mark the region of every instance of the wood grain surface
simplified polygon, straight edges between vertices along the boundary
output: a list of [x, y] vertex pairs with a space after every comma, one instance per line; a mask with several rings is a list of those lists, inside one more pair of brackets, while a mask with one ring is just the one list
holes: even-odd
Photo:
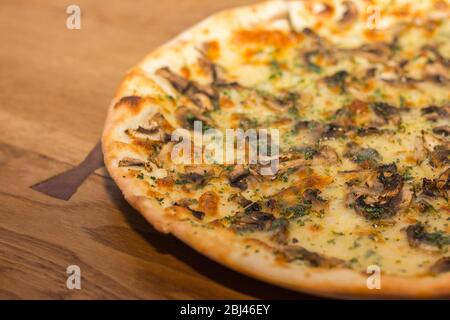
[[[122, 76], [149, 51], [160, 45], [191, 25], [217, 10], [253, 2], [233, 0], [141, 0], [137, 1], [109, 0], [74, 1], [48, 0], [1, 0], [0, 5], [0, 105], [0, 298], [18, 299], [116, 299], [174, 299], [307, 298], [311, 297], [275, 287], [243, 276], [205, 258], [171, 236], [158, 233], [140, 215], [128, 205], [112, 180], [100, 169], [86, 181], [69, 201], [58, 200], [32, 190], [29, 186], [76, 165], [84, 158], [100, 137], [107, 107]], [[71, 4], [79, 5], [82, 13], [81, 30], [67, 30], [66, 25], [66, 7]], [[66, 267], [77, 264], [81, 269], [81, 290], [66, 289]]]

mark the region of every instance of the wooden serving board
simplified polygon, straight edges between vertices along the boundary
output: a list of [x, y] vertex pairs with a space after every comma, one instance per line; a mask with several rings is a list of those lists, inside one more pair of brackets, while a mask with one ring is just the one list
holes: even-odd
[[[253, 1], [225, 0], [221, 1], [205, 0], [90, 1], [80, 0], [75, 2], [81, 9], [81, 30], [66, 29], [67, 7], [74, 1], [48, 0], [30, 0], [26, 1], [2, 0], [0, 4], [0, 129], [0, 298], [101, 299], [174, 299], [311, 298], [254, 280], [223, 267], [202, 256], [175, 238], [155, 231], [123, 198], [119, 190], [103, 169], [90, 176], [69, 201], [58, 200], [32, 190], [29, 186], [70, 168], [81, 162], [100, 137], [108, 105], [123, 75], [148, 52], [208, 15], [223, 8], [250, 3]], [[81, 270], [81, 290], [69, 290], [66, 286], [68, 265], [78, 265]]]

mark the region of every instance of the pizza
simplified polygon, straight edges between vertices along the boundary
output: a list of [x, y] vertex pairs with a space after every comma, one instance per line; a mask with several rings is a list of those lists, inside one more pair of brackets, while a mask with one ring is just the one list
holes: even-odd
[[325, 296], [342, 297], [424, 298], [450, 296], [450, 28], [450, 3], [444, 0], [410, 1], [401, 0], [272, 1], [220, 12], [211, 16], [149, 54], [125, 76], [110, 106], [102, 139], [106, 167], [128, 201], [159, 231], [172, 234], [199, 252], [222, 264], [245, 274], [286, 288]]

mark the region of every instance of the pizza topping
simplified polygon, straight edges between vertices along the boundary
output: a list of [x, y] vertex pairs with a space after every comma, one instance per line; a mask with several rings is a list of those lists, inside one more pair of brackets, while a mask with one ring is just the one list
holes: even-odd
[[237, 214], [233, 216], [233, 220], [231, 224], [231, 229], [237, 232], [251, 232], [268, 230], [271, 226], [275, 218], [272, 214], [263, 212], [250, 210], [246, 210], [246, 212]]
[[333, 88], [337, 88], [340, 89], [340, 92], [345, 93], [346, 89], [346, 85], [345, 82], [349, 75], [348, 71], [342, 70], [341, 70], [330, 76], [325, 77], [324, 82], [329, 86]]
[[450, 116], [450, 106], [444, 106], [442, 107], [434, 106], [435, 105], [427, 107], [421, 109], [421, 112], [424, 117], [428, 120], [432, 121], [436, 121], [440, 119], [441, 118], [449, 118]]
[[131, 158], [127, 157], [119, 161], [119, 167], [144, 167], [145, 165], [145, 161], [139, 160], [141, 159]]
[[159, 76], [160, 76], [170, 82], [173, 87], [181, 94], [185, 95], [190, 98], [193, 103], [203, 111], [208, 111], [212, 110], [213, 106], [213, 100], [217, 98], [214, 89], [210, 86], [201, 85], [193, 81], [190, 81], [181, 76], [174, 73], [168, 67], [164, 67], [159, 69], [154, 73]]
[[325, 205], [329, 202], [328, 201], [320, 196], [321, 191], [319, 189], [313, 188], [307, 188], [303, 193], [303, 199], [310, 202], [313, 206], [318, 207], [320, 207]]
[[370, 105], [370, 106], [377, 116], [383, 119], [384, 123], [392, 122], [395, 124], [399, 124], [401, 120], [400, 115], [400, 113], [399, 109], [386, 103], [382, 102], [377, 102]]
[[310, 251], [298, 245], [288, 245], [281, 248], [277, 251], [280, 254], [289, 262], [297, 260], [302, 260], [307, 261], [310, 265], [314, 267], [331, 268], [339, 266], [344, 264], [343, 260], [337, 258], [329, 257]]
[[412, 192], [408, 187], [404, 187], [403, 177], [397, 171], [396, 164], [380, 165], [374, 173], [370, 173], [364, 187], [352, 186], [348, 195], [349, 205], [354, 208], [357, 213], [369, 220], [375, 220], [391, 218], [399, 211], [408, 207], [412, 199]]
[[182, 128], [189, 129], [194, 129], [194, 122], [197, 121], [202, 122], [203, 129], [210, 127], [214, 127], [213, 121], [203, 115], [197, 110], [193, 108], [189, 108], [185, 106], [179, 106], [175, 112], [175, 116], [179, 124]]
[[450, 163], [450, 143], [442, 138], [437, 137], [434, 135], [427, 133], [422, 133], [422, 139], [424, 147], [428, 152], [430, 159], [430, 164], [434, 167], [439, 167]]
[[288, 92], [283, 95], [279, 96], [266, 95], [265, 94], [263, 99], [267, 106], [275, 111], [283, 111], [283, 112], [287, 111], [291, 108], [295, 108], [297, 104], [298, 99], [300, 98], [298, 94], [294, 92]]
[[340, 18], [339, 23], [342, 24], [348, 24], [352, 23], [357, 19], [358, 15], [358, 10], [355, 4], [351, 1], [346, 1], [342, 2], [342, 4], [345, 8], [345, 10], [342, 17]]
[[181, 208], [185, 209], [193, 216], [197, 219], [199, 220], [203, 220], [206, 214], [203, 210], [205, 208], [200, 208], [200, 205], [198, 205], [199, 208], [195, 209], [191, 208], [200, 202], [198, 200], [189, 198], [183, 198], [177, 201], [176, 201], [172, 207], [173, 208]]
[[358, 164], [363, 168], [371, 168], [376, 166], [378, 161], [381, 160], [381, 157], [377, 150], [370, 148], [362, 148], [354, 142], [347, 143], [347, 150], [344, 156], [348, 158], [352, 161]]
[[445, 125], [443, 126], [439, 126], [432, 129], [433, 133], [446, 137], [449, 137], [450, 135], [450, 127], [449, 125]]
[[246, 177], [250, 175], [250, 172], [248, 168], [247, 168], [243, 165], [238, 165], [234, 167], [234, 168], [229, 174], [229, 179], [231, 186], [236, 187], [242, 190], [246, 190], [248, 186], [246, 181], [245, 180]]
[[189, 80], [185, 79], [185, 78], [174, 73], [168, 67], [164, 67], [155, 71], [155, 74], [167, 80], [178, 92], [183, 93], [186, 91], [190, 84]]
[[449, 272], [450, 270], [450, 257], [443, 257], [438, 260], [431, 266], [429, 270], [431, 274], [437, 275], [443, 273]]
[[434, 232], [427, 232], [424, 225], [420, 223], [408, 226], [406, 230], [409, 245], [412, 247], [417, 247], [422, 243], [427, 245], [434, 246], [441, 248], [446, 245], [450, 245], [450, 235], [444, 233], [440, 231]]
[[422, 194], [429, 197], [441, 197], [448, 200], [448, 191], [450, 188], [450, 168], [440, 174], [437, 179], [431, 179], [423, 178], [422, 183]]

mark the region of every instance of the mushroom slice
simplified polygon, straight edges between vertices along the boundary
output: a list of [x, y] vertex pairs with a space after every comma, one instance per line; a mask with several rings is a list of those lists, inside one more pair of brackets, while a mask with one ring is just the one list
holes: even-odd
[[173, 72], [168, 67], [164, 67], [155, 71], [155, 74], [167, 80], [178, 92], [183, 93], [187, 90], [190, 85], [190, 84], [189, 80], [185, 79], [184, 77], [180, 76]]
[[291, 169], [296, 169], [305, 165], [309, 162], [305, 159], [299, 158], [297, 159], [286, 161], [279, 163], [278, 169], [279, 169], [276, 176], [279, 176], [284, 173]]
[[314, 150], [313, 154], [313, 164], [333, 165], [334, 164], [340, 163], [340, 159], [338, 153], [331, 147], [327, 146], [323, 146], [318, 149], [319, 150]]
[[262, 231], [266, 230], [270, 228], [272, 221], [276, 220], [272, 214], [258, 211], [248, 211], [250, 212], [240, 213], [236, 214], [233, 218], [230, 227], [233, 230], [237, 232], [249, 232]]
[[443, 257], [438, 260], [431, 266], [429, 270], [431, 274], [436, 275], [443, 273], [449, 272], [450, 270], [450, 257]]
[[171, 83], [172, 86], [181, 94], [183, 94], [190, 98], [191, 101], [198, 107], [205, 111], [212, 110], [213, 106], [212, 99], [216, 97], [216, 94], [214, 90], [211, 86], [203, 85], [197, 83], [193, 81], [190, 81], [179, 75], [171, 71], [168, 67], [164, 67], [157, 70], [155, 74], [164, 78]]
[[376, 166], [381, 157], [377, 150], [370, 148], [362, 148], [355, 143], [351, 142], [347, 144], [347, 150], [344, 154], [344, 157], [349, 158], [353, 162], [359, 164], [363, 168], [371, 168]]
[[297, 260], [303, 260], [308, 262], [311, 266], [315, 267], [332, 268], [344, 264], [344, 261], [340, 259], [332, 257], [328, 257], [308, 250], [301, 246], [297, 245], [289, 245], [281, 247], [276, 251], [282, 256], [289, 262]]
[[342, 92], [346, 92], [345, 82], [349, 75], [348, 71], [342, 70], [337, 72], [332, 75], [325, 77], [324, 80], [327, 85], [333, 88], [339, 88]]
[[[412, 247], [417, 247], [423, 244], [432, 247], [442, 248], [442, 247], [450, 244], [450, 236], [445, 233], [440, 231], [434, 232], [427, 232], [425, 227], [426, 226], [420, 223], [416, 223], [418, 224], [411, 225], [406, 228], [406, 233], [409, 245]], [[431, 250], [435, 249], [430, 248]]]
[[214, 127], [214, 123], [208, 118], [203, 115], [197, 110], [193, 108], [189, 108], [185, 106], [180, 106], [176, 109], [175, 113], [175, 117], [177, 121], [180, 126], [186, 129], [194, 129], [194, 122], [197, 121], [202, 122], [202, 125], [206, 124], [207, 125], [211, 127]]
[[421, 113], [427, 120], [432, 121], [436, 121], [442, 118], [449, 118], [450, 116], [450, 106], [446, 106], [440, 107], [432, 105], [433, 106], [426, 107], [421, 109]]
[[275, 97], [277, 96], [265, 96], [264, 99], [266, 106], [275, 111], [281, 111], [285, 112], [286, 111], [291, 107], [295, 107], [296, 103], [299, 98], [298, 94], [294, 92], [289, 92], [281, 96]]
[[330, 124], [325, 125], [321, 134], [321, 139], [326, 140], [335, 138], [339, 138], [345, 136], [345, 135], [348, 130], [348, 128], [344, 126], [334, 123], [328, 123]]
[[202, 92], [196, 92], [190, 96], [190, 98], [194, 104], [201, 108], [204, 111], [211, 111], [213, 108], [213, 103], [210, 97], [206, 94]]
[[121, 167], [144, 167], [146, 163], [145, 161], [139, 159], [128, 157], [126, 157], [119, 161], [118, 166]]
[[425, 149], [430, 152], [433, 152], [437, 147], [442, 146], [447, 144], [447, 141], [446, 141], [441, 138], [437, 137], [434, 135], [427, 133], [423, 133], [422, 135], [422, 139]]
[[354, 1], [345, 1], [341, 3], [345, 8], [345, 10], [342, 16], [338, 22], [341, 24], [349, 24], [354, 22], [358, 17], [358, 10], [357, 6], [352, 2]]
[[327, 205], [328, 201], [320, 196], [321, 192], [319, 189], [313, 188], [307, 188], [303, 193], [303, 199], [308, 201], [311, 202], [312, 206], [315, 207], [323, 207]]
[[441, 190], [450, 190], [450, 168], [448, 168], [442, 173], [440, 175], [436, 183], [437, 187]]
[[213, 166], [209, 165], [186, 165], [184, 168], [184, 172], [179, 174], [180, 179], [184, 180], [190, 183], [197, 185], [201, 185], [205, 184], [207, 180], [211, 178], [217, 176]]
[[385, 123], [391, 122], [395, 124], [399, 124], [401, 121], [400, 112], [399, 108], [395, 107], [383, 102], [375, 102], [370, 105], [371, 109], [372, 109], [376, 116], [380, 117], [384, 122]]
[[439, 126], [432, 129], [433, 133], [440, 136], [449, 137], [450, 135], [450, 126], [448, 125], [442, 125], [444, 126]]
[[236, 165], [232, 171], [230, 172], [228, 176], [231, 186], [236, 187], [242, 190], [246, 190], [248, 186], [245, 180], [244, 179], [251, 174], [248, 168], [243, 165]]

